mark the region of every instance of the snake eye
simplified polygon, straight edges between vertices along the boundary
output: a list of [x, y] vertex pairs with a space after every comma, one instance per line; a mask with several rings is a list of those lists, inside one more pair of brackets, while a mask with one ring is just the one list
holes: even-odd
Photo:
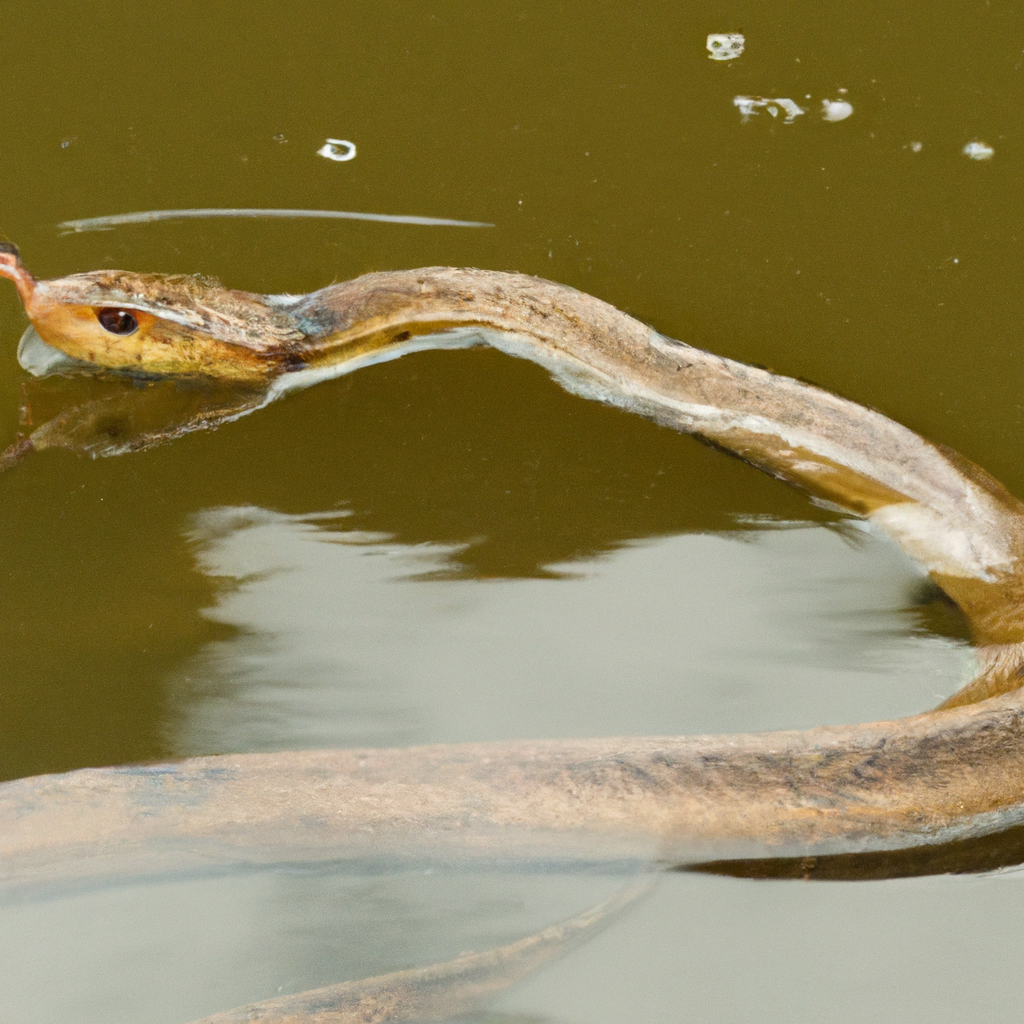
[[113, 334], [123, 336], [129, 335], [135, 332], [139, 325], [137, 319], [130, 311], [114, 308], [104, 308], [97, 311], [97, 318], [102, 327], [107, 331]]

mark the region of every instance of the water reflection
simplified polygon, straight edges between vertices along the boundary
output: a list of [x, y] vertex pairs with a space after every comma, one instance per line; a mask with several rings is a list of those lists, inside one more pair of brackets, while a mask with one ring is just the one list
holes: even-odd
[[824, 885], [668, 876], [653, 899], [578, 953], [521, 986], [499, 1002], [502, 1008], [595, 1024], [614, 1024], [639, 1019], [656, 1024], [783, 1021], [870, 1024], [881, 1020], [954, 1024], [973, 1019], [1014, 1022], [1019, 1016], [1019, 975], [1015, 968], [1024, 949], [1020, 924], [1023, 876], [1016, 872], [976, 878], [950, 877]]
[[454, 958], [467, 950], [483, 951], [527, 935], [604, 900], [621, 886], [622, 878], [580, 875], [426, 870], [380, 875], [298, 867], [286, 870], [150, 882], [84, 892], [60, 899], [0, 905], [0, 977], [4, 986], [3, 1019], [31, 1024], [73, 1019], [78, 1024], [109, 1024], [114, 1021], [179, 1024], [239, 1005]]
[[[175, 1024], [240, 1003], [481, 950], [537, 929], [606, 897], [620, 882], [599, 876], [420, 871], [378, 875], [294, 868], [289, 871], [140, 883], [53, 900], [0, 905], [0, 974], [4, 987], [4, 1018], [27, 1024], [72, 1020], [82, 1024], [146, 1021]], [[574, 1021], [601, 1024], [637, 1019], [653, 1021], [871, 1020], [890, 1019], [952, 1023], [979, 1017], [1015, 1020], [1017, 978], [1013, 966], [1022, 954], [1020, 870], [973, 878], [942, 877], [820, 886], [674, 875], [664, 876], [653, 898], [570, 956], [499, 999], [496, 1020]]]
[[[636, 539], [694, 530], [736, 530], [744, 513], [767, 513], [771, 519], [833, 518], [781, 485], [691, 440], [627, 414], [567, 395], [533, 365], [488, 351], [426, 352], [313, 388], [216, 431], [196, 433], [149, 451], [94, 462], [57, 451], [36, 453], [0, 476], [0, 506], [5, 532], [0, 561], [6, 584], [0, 591], [0, 772], [5, 778], [167, 756], [180, 748], [168, 740], [168, 721], [177, 721], [189, 686], [168, 686], [168, 680], [190, 675], [192, 655], [225, 630], [198, 612], [212, 603], [215, 579], [197, 570], [184, 536], [199, 511], [219, 507], [260, 507], [298, 516], [317, 509], [350, 509], [349, 527], [406, 547], [451, 552], [443, 571], [467, 579], [544, 577], [556, 566], [592, 557]], [[36, 423], [74, 406], [126, 389], [122, 381], [57, 379], [33, 382], [29, 392]]]
[[871, 536], [807, 526], [731, 535], [687, 534], [628, 545], [597, 559], [551, 566], [549, 578], [473, 580], [445, 577], [462, 550], [456, 545], [408, 544], [353, 528], [351, 518], [336, 514], [290, 515], [250, 507], [212, 509], [196, 515], [190, 535], [199, 567], [223, 588], [206, 617], [232, 629], [230, 637], [209, 643], [173, 681], [185, 712], [174, 724], [170, 744], [177, 754], [325, 746], [386, 746], [467, 740], [741, 731], [901, 716], [934, 704], [970, 674], [971, 654], [962, 641], [918, 632], [906, 609], [921, 572], [890, 545]]

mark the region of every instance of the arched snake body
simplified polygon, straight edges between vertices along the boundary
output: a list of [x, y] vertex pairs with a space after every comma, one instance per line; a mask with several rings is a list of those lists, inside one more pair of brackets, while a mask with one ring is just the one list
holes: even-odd
[[[719, 357], [665, 337], [607, 304], [566, 286], [517, 274], [442, 268], [372, 274], [303, 296], [262, 296], [227, 290], [204, 279], [102, 271], [36, 283], [12, 246], [0, 251], [0, 274], [14, 279], [43, 350], [59, 349], [83, 368], [205, 378], [236, 387], [245, 400], [166, 431], [167, 436], [239, 414], [295, 387], [419, 348], [486, 343], [542, 364], [570, 391], [611, 403], [711, 442], [826, 503], [867, 520], [923, 565], [937, 585], [961, 608], [973, 632], [980, 669], [975, 679], [936, 710], [898, 721], [749, 735], [501, 742], [384, 750], [337, 750], [203, 757], [158, 767], [90, 769], [0, 785], [0, 862], [8, 883], [173, 867], [207, 858], [219, 861], [361, 856], [640, 858], [671, 865], [725, 858], [843, 854], [935, 845], [999, 832], [1024, 820], [1024, 506], [981, 469], [880, 414], [811, 385]], [[66, 422], [42, 426], [7, 457], [68, 443]]]

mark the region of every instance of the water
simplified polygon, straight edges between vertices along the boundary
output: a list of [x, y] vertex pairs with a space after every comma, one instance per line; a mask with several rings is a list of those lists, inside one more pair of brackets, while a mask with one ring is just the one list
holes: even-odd
[[[1019, 325], [1024, 28], [1014, 4], [793, 4], [783, 13], [750, 4], [515, 4], [251, 4], [243, 11], [217, 6], [42, 3], [5, 8], [0, 165], [6, 196], [0, 226], [39, 277], [107, 267], [209, 274], [250, 291], [302, 292], [370, 270], [448, 263], [529, 272], [578, 286], [688, 342], [826, 385], [958, 449], [1022, 493]], [[873, 719], [925, 710], [970, 673], [963, 633], [897, 552], [742, 465], [670, 432], [564, 394], [536, 368], [489, 352], [424, 353], [315, 388], [229, 426], [138, 455], [94, 462], [57, 452], [29, 459], [0, 479], [0, 775], [7, 777], [208, 752], [520, 737], [754, 729]], [[437, 960], [518, 937], [604, 897], [618, 879], [565, 873], [314, 875], [300, 872], [148, 882], [0, 906], [0, 1021], [183, 1021], [258, 997]], [[670, 875], [645, 904], [568, 959], [505, 997], [500, 1009], [552, 1021], [659, 1020], [1016, 1020], [1020, 996], [1019, 875], [809, 885]], [[297, 207], [483, 221], [493, 229], [342, 221], [190, 220], [61, 235], [60, 221], [136, 211], [201, 207]], [[0, 291], [0, 442], [15, 439], [25, 377], [13, 357], [24, 322], [12, 288]], [[762, 108], [744, 123], [737, 96], [789, 99], [806, 111], [788, 122]], [[708, 34], [743, 33], [742, 57], [709, 61]], [[81, 387], [72, 381], [30, 403], [36, 418]], [[356, 158], [340, 162], [317, 155], [329, 138], [354, 142]], [[822, 118], [825, 100], [854, 108], [842, 122]], [[970, 141], [993, 148], [990, 161], [968, 159]]]

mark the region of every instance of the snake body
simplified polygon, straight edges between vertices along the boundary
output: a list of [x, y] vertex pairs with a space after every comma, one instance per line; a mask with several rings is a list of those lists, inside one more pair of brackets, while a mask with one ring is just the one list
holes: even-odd
[[[188, 377], [236, 386], [264, 402], [299, 386], [418, 348], [485, 343], [542, 364], [565, 387], [702, 438], [884, 532], [919, 563], [964, 613], [974, 634], [979, 670], [975, 679], [936, 710], [898, 721], [750, 735], [463, 744], [400, 750], [339, 750], [198, 758], [158, 767], [89, 769], [0, 785], [0, 863], [9, 882], [152, 869], [200, 860], [359, 857], [383, 851], [397, 856], [642, 858], [675, 864], [718, 858], [849, 853], [935, 844], [995, 833], [1024, 820], [1024, 506], [978, 466], [874, 411], [806, 383], [723, 358], [668, 338], [598, 299], [562, 285], [518, 274], [447, 268], [374, 273], [302, 296], [265, 296], [233, 291], [205, 279], [102, 271], [36, 282], [11, 246], [0, 247], [0, 275], [14, 279], [38, 339], [71, 359], [70, 366], [144, 375]], [[67, 426], [38, 428], [20, 451], [61, 444]]]

